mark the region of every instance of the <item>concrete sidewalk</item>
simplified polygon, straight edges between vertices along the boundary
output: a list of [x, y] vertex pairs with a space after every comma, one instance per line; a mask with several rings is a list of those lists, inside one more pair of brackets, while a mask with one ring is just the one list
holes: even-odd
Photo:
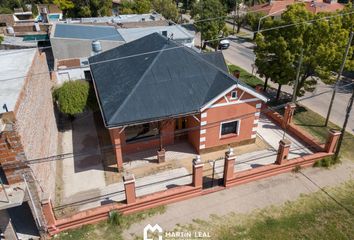
[[[178, 225], [192, 224], [195, 219], [208, 220], [211, 214], [213, 214], [221, 216], [232, 212], [237, 213], [249, 213], [255, 209], [259, 209], [273, 205], [280, 205], [288, 201], [296, 200], [302, 194], [306, 194], [319, 191], [319, 188], [301, 174], [291, 173], [288, 173], [234, 187], [226, 190], [213, 193], [194, 198], [184, 201], [168, 205], [165, 213], [148, 218], [141, 222], [133, 224], [129, 229], [124, 231], [123, 236], [124, 240], [134, 239], [135, 236], [142, 236], [144, 227], [148, 224], [154, 225], [158, 224], [166, 231], [171, 231]], [[319, 168], [309, 168], [301, 171], [321, 187], [332, 187], [344, 182], [354, 179], [354, 163], [346, 159], [342, 164], [330, 170]]]

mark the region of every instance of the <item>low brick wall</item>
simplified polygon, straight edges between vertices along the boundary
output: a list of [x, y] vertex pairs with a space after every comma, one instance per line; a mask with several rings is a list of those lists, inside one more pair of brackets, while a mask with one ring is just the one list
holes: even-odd
[[[320, 143], [317, 139], [313, 137], [309, 134], [303, 130], [292, 123], [291, 123], [286, 127], [286, 131], [291, 134], [295, 137], [299, 139], [300, 141], [305, 142], [308, 146], [310, 148], [314, 151], [316, 152], [320, 152], [324, 150], [324, 144]], [[264, 114], [272, 121], [276, 124], [280, 126], [282, 126], [283, 120], [283, 116], [277, 112], [271, 109], [266, 106], [262, 109], [262, 113]]]
[[275, 164], [267, 165], [244, 171], [239, 173], [235, 173], [236, 176], [232, 179], [231, 179], [226, 183], [226, 187], [231, 187], [237, 185], [242, 184], [261, 179], [277, 175], [279, 174], [293, 171], [294, 169], [298, 167], [302, 168], [312, 166], [316, 161], [321, 159], [325, 157], [333, 155], [332, 153], [319, 152], [314, 154], [301, 157], [289, 160], [285, 160], [283, 164], [279, 165]]
[[175, 202], [202, 195], [202, 189], [188, 185], [170, 189], [152, 194], [144, 197], [137, 198], [135, 203], [129, 204], [119, 205], [115, 203], [95, 208], [89, 210], [83, 211], [68, 218], [55, 220], [51, 204], [47, 202], [43, 206], [43, 210], [46, 216], [48, 224], [48, 230], [50, 235], [53, 235], [63, 231], [79, 227], [85, 224], [90, 224], [98, 222], [103, 220], [108, 219], [108, 215], [110, 211], [116, 210], [124, 214], [128, 214], [133, 213], [155, 207], [168, 204]]

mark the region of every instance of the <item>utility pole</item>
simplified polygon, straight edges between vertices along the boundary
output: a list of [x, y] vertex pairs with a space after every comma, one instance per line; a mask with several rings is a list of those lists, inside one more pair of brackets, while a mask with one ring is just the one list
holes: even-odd
[[300, 74], [301, 69], [302, 65], [303, 57], [303, 52], [304, 50], [302, 46], [301, 51], [298, 65], [296, 77], [294, 85], [292, 100], [293, 103], [295, 103], [297, 98], [297, 91], [298, 85]]
[[[203, 31], [204, 25], [202, 24], [205, 24], [201, 21], [201, 34], [200, 39], [201, 49], [202, 51], [203, 45]], [[203, 5], [203, 0], [199, 0], [201, 1], [201, 20], [202, 20], [203, 20], [204, 14], [203, 15], [204, 10]]]
[[352, 89], [352, 94], [347, 106], [346, 111], [345, 120], [342, 127], [341, 132], [341, 134], [338, 141], [337, 147], [335, 153], [335, 157], [336, 159], [339, 155], [340, 150], [344, 136], [346, 127], [350, 116], [351, 110], [353, 105], [354, 97], [354, 86]]
[[[237, 4], [238, 6], [238, 0], [235, 0], [234, 16], [233, 27], [233, 34], [235, 34], [235, 29], [236, 21], [236, 17], [239, 17], [237, 16], [238, 14], [238, 9], [237, 11], [238, 8]], [[236, 13], [237, 12], [237, 15]]]
[[[345, 53], [343, 57], [342, 61], [335, 84], [332, 95], [329, 107], [326, 118], [325, 125], [326, 126], [328, 126], [328, 124], [332, 108], [336, 93], [338, 85], [338, 81], [339, 82], [343, 72], [348, 53], [351, 46], [352, 41], [354, 33], [353, 30], [353, 24], [351, 24], [350, 34], [348, 42], [346, 48]], [[352, 9], [354, 9], [354, 3], [352, 3]]]

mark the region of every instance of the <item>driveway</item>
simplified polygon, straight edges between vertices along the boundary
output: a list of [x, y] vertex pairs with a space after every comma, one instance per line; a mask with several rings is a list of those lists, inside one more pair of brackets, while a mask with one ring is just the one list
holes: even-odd
[[[252, 73], [252, 65], [254, 62], [254, 54], [252, 48], [253, 43], [246, 42], [240, 38], [235, 40], [231, 41], [231, 45], [229, 49], [223, 50], [223, 54], [227, 62], [241, 67], [250, 73]], [[344, 121], [346, 108], [351, 94], [352, 85], [351, 87], [347, 87], [337, 92], [333, 107], [332, 112], [330, 119], [332, 122], [342, 127]], [[300, 103], [321, 115], [324, 117], [326, 117], [329, 104], [331, 98], [332, 92], [328, 92], [305, 100], [301, 100]], [[313, 95], [332, 90], [334, 86], [330, 85], [326, 85], [319, 81], [316, 91], [313, 93], [306, 93], [303, 98], [311, 97]], [[353, 134], [354, 134], [354, 113], [352, 112], [349, 120], [348, 125], [346, 130]], [[288, 93], [292, 93], [293, 89], [289, 86], [283, 86], [282, 90]], [[277, 84], [269, 83], [273, 87], [277, 87]], [[342, 82], [341, 85], [345, 85], [349, 82]]]

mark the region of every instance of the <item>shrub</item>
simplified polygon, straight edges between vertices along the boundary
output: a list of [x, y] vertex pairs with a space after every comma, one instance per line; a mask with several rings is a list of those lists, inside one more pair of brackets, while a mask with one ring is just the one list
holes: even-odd
[[88, 104], [90, 93], [90, 87], [88, 82], [81, 80], [75, 81], [69, 81], [65, 82], [62, 86], [54, 90], [53, 96], [57, 103], [60, 111], [71, 116], [84, 112], [84, 111]]
[[110, 212], [109, 213], [108, 223], [110, 223], [108, 224], [120, 226], [122, 222], [122, 214], [116, 211], [112, 211]]
[[331, 166], [336, 164], [340, 162], [340, 157], [331, 156], [327, 156], [329, 157], [326, 157], [322, 159], [315, 162], [314, 167], [322, 167], [329, 168]]

